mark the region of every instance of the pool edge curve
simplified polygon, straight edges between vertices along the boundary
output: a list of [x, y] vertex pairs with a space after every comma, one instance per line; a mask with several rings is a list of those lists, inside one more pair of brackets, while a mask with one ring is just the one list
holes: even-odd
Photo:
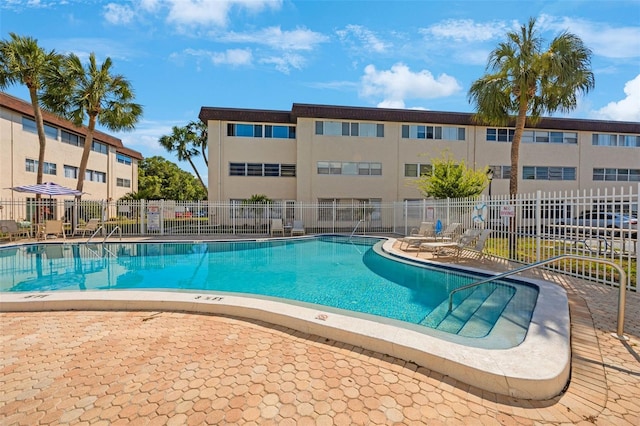
[[[408, 329], [324, 310], [320, 307], [312, 308], [271, 300], [212, 292], [116, 291], [105, 292], [93, 291], [78, 292], [3, 293], [0, 300], [0, 312], [87, 310], [133, 310], [176, 311], [211, 314], [219, 314], [258, 320], [330, 339], [402, 359], [484, 390], [523, 399], [543, 400], [553, 398], [561, 393], [569, 380], [571, 355], [568, 299], [565, 291], [559, 286], [545, 281], [526, 279], [540, 289], [539, 299], [533, 314], [529, 331], [521, 345], [507, 349], [488, 349], [471, 347], [449, 342]], [[392, 238], [383, 243], [386, 251], [394, 252]]]

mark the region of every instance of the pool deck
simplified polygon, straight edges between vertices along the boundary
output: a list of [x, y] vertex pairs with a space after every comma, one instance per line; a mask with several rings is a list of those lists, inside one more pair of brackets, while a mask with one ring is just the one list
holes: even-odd
[[[253, 424], [557, 424], [640, 425], [640, 295], [627, 292], [625, 334], [630, 339], [624, 342], [610, 335], [616, 327], [618, 290], [538, 270], [526, 273], [536, 279], [551, 279], [566, 288], [571, 311], [572, 377], [565, 394], [543, 401], [518, 399], [484, 391], [409, 362], [262, 321], [229, 316], [160, 311], [101, 312], [97, 311], [0, 313], [0, 424], [200, 424], [204, 423]], [[510, 267], [504, 261], [463, 257], [458, 263], [471, 267], [499, 271]]]

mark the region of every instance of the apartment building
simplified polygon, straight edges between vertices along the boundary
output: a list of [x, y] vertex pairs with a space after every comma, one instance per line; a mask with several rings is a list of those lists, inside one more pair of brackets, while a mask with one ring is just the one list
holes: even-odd
[[[36, 183], [38, 162], [39, 144], [32, 107], [30, 103], [4, 93], [0, 92], [0, 202], [9, 203], [19, 203], [23, 200], [35, 199], [35, 195], [11, 191], [11, 187]], [[121, 140], [96, 130], [87, 167], [83, 190], [87, 193], [82, 198], [89, 200], [115, 200], [130, 192], [137, 191], [138, 183], [138, 162], [143, 158], [140, 153], [124, 146]], [[75, 189], [86, 133], [85, 128], [75, 126], [70, 122], [43, 110], [43, 116], [47, 140], [43, 182], [52, 182]], [[51, 217], [61, 217], [64, 213], [58, 207]], [[53, 202], [66, 198], [70, 200], [74, 197], [58, 197]], [[28, 212], [22, 215], [29, 216]]]
[[[201, 108], [199, 118], [208, 125], [209, 173], [209, 201], [232, 201], [245, 199], [254, 194], [264, 194], [273, 200], [295, 200], [301, 202], [368, 202], [373, 203], [421, 199], [422, 195], [414, 184], [417, 177], [429, 172], [432, 161], [447, 152], [470, 167], [480, 169], [489, 166], [494, 172], [491, 188], [493, 195], [509, 193], [511, 143], [514, 127], [489, 127], [475, 124], [470, 113], [463, 113], [303, 104], [293, 104], [291, 111], [283, 111], [206, 107]], [[640, 123], [554, 118], [543, 118], [537, 125], [526, 128], [520, 148], [519, 165], [519, 192], [557, 191], [597, 188], [618, 188], [626, 184], [636, 186], [640, 179]]]

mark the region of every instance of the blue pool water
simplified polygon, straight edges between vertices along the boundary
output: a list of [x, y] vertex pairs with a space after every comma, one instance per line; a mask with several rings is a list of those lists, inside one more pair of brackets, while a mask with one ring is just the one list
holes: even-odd
[[[449, 291], [477, 280], [477, 276], [403, 262], [381, 255], [373, 246], [381, 240], [370, 238], [358, 238], [351, 240], [340, 236], [290, 240], [179, 243], [109, 243], [104, 245], [64, 244], [44, 244], [0, 249], [0, 292], [29, 292], [148, 289], [234, 292], [275, 297], [374, 315], [436, 328], [444, 313], [435, 321], [433, 317], [447, 303]], [[491, 321], [495, 322], [515, 293], [517, 285], [500, 285], [503, 305]], [[529, 317], [535, 303], [535, 295], [531, 295], [526, 305]], [[482, 302], [472, 309], [478, 309]]]

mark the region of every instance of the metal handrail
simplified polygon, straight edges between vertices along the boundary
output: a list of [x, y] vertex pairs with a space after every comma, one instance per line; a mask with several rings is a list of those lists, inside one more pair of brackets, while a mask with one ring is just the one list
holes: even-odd
[[106, 235], [102, 242], [103, 243], [105, 243], [108, 238], [117, 230], [119, 231], [119, 238], [121, 241], [122, 237], [122, 231], [120, 227], [116, 225], [111, 231], [108, 235]]
[[93, 233], [86, 242], [88, 244], [100, 231], [104, 229], [103, 225], [99, 225]]
[[361, 220], [360, 219], [354, 228], [350, 236], [350, 240], [352, 238], [360, 224], [366, 220], [362, 219]]
[[565, 254], [540, 261], [503, 273], [454, 289], [449, 293], [448, 312], [452, 312], [453, 301], [453, 297], [455, 293], [500, 279], [527, 270], [558, 261], [558, 260], [570, 258], [571, 259], [602, 263], [610, 266], [617, 270], [620, 275], [618, 309], [616, 337], [620, 339], [627, 340], [624, 336], [624, 320], [626, 296], [626, 289], [627, 283], [626, 274], [620, 265], [608, 260], [575, 255], [573, 254]]

